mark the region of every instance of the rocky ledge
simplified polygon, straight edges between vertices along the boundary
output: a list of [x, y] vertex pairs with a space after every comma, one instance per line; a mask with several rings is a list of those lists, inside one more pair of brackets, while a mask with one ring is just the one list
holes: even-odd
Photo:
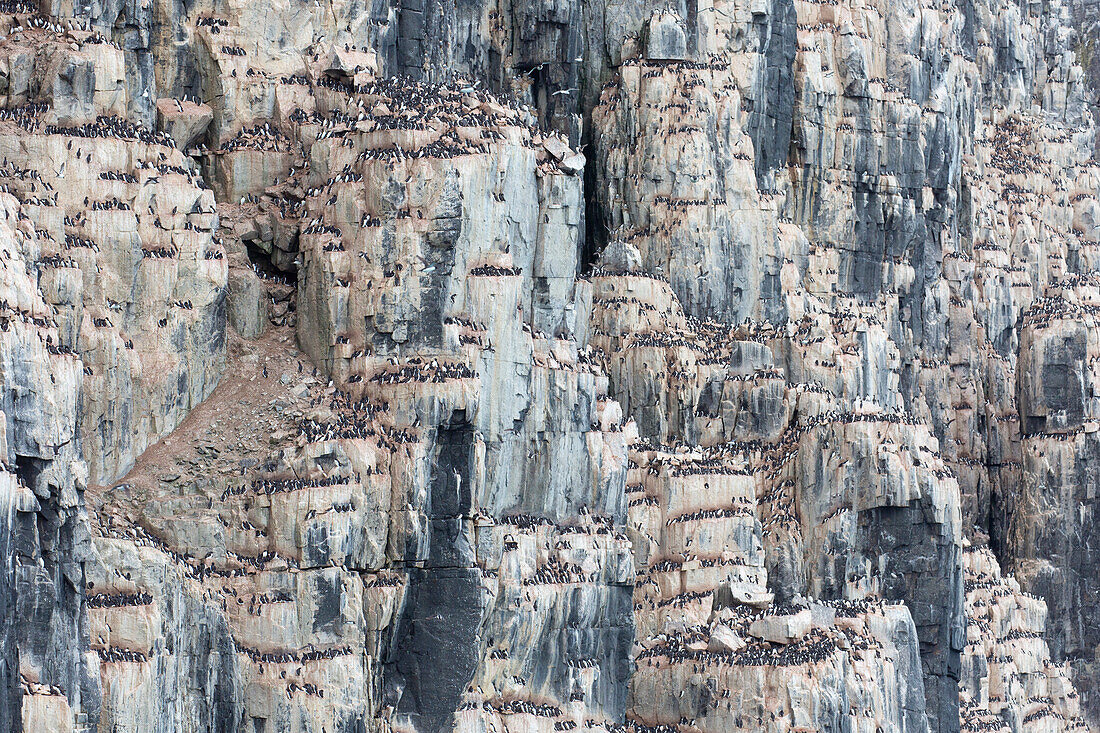
[[1100, 495], [1100, 186], [1089, 34], [1068, 4], [993, 0], [650, 0], [286, 2], [64, 4], [4, 0], [0, 12], [0, 491], [7, 508], [0, 531], [0, 730], [76, 733], [318, 733], [593, 730], [614, 733], [855, 731], [1063, 733], [1100, 726], [1099, 499]]

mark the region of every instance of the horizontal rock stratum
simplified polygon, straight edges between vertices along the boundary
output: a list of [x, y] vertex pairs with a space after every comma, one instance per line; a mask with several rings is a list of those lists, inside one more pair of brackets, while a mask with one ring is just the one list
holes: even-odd
[[1085, 2], [992, 0], [431, 0], [79, 3], [0, 1], [0, 476], [0, 731], [39, 733], [516, 733], [582, 730], [609, 733], [1064, 733], [1100, 727], [1100, 165], [1096, 158], [1096, 42]]

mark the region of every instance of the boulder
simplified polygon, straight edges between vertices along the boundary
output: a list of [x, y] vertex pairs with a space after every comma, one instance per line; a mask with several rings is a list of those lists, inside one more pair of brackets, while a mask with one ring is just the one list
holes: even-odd
[[728, 626], [724, 624], [720, 624], [711, 632], [711, 636], [707, 648], [710, 652], [736, 652], [746, 646], [745, 640]]
[[160, 98], [156, 103], [158, 129], [170, 134], [179, 148], [186, 149], [196, 143], [207, 130], [213, 118], [213, 111], [208, 105], [194, 102], [167, 98]]
[[805, 609], [795, 614], [783, 615], [767, 615], [754, 620], [749, 627], [749, 635], [774, 643], [787, 644], [797, 642], [806, 636], [813, 626], [812, 617], [810, 609]]
[[763, 609], [768, 607], [774, 599], [774, 595], [761, 586], [754, 584], [742, 582], [728, 582], [721, 585], [715, 590], [713, 605], [714, 610], [725, 608], [735, 608], [739, 606], [745, 606], [756, 609]]
[[627, 272], [638, 271], [641, 267], [641, 256], [636, 246], [632, 244], [616, 240], [609, 243], [600, 256], [600, 267], [611, 272]]
[[267, 297], [262, 281], [252, 270], [244, 268], [232, 268], [228, 276], [228, 322], [243, 338], [254, 339], [262, 335], [267, 324]]

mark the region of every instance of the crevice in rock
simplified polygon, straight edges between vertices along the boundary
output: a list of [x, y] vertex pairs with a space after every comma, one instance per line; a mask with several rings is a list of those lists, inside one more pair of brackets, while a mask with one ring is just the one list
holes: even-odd
[[595, 166], [589, 162], [584, 168], [584, 201], [582, 238], [578, 245], [580, 249], [578, 264], [581, 273], [590, 272], [597, 262], [600, 254], [608, 242], [610, 230], [605, 221], [596, 192], [596, 177]]
[[285, 269], [281, 269], [274, 264], [269, 253], [264, 251], [255, 240], [245, 240], [241, 241], [245, 247], [250, 263], [259, 275], [266, 279], [272, 279], [293, 287], [297, 287], [297, 267], [293, 262]]

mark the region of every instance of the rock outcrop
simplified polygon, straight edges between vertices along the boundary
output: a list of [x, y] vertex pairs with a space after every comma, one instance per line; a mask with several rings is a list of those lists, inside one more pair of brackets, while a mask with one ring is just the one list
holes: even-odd
[[35, 4], [14, 0], [0, 6], [0, 494], [6, 497], [0, 625], [0, 727], [16, 731], [234, 732], [571, 730], [626, 731], [1070, 731], [1100, 725], [1097, 525], [1100, 182], [1090, 87], [1070, 7], [1061, 3], [773, 0], [473, 1]]
[[1053, 663], [1045, 637], [1046, 604], [1039, 598], [1022, 591], [1014, 577], [1004, 577], [994, 556], [987, 548], [967, 547], [964, 561], [967, 603], [968, 643], [963, 655], [961, 694], [963, 730], [1005, 730], [1036, 729], [1060, 731], [1089, 730], [1081, 715], [1080, 694], [1074, 689], [1067, 663]]

